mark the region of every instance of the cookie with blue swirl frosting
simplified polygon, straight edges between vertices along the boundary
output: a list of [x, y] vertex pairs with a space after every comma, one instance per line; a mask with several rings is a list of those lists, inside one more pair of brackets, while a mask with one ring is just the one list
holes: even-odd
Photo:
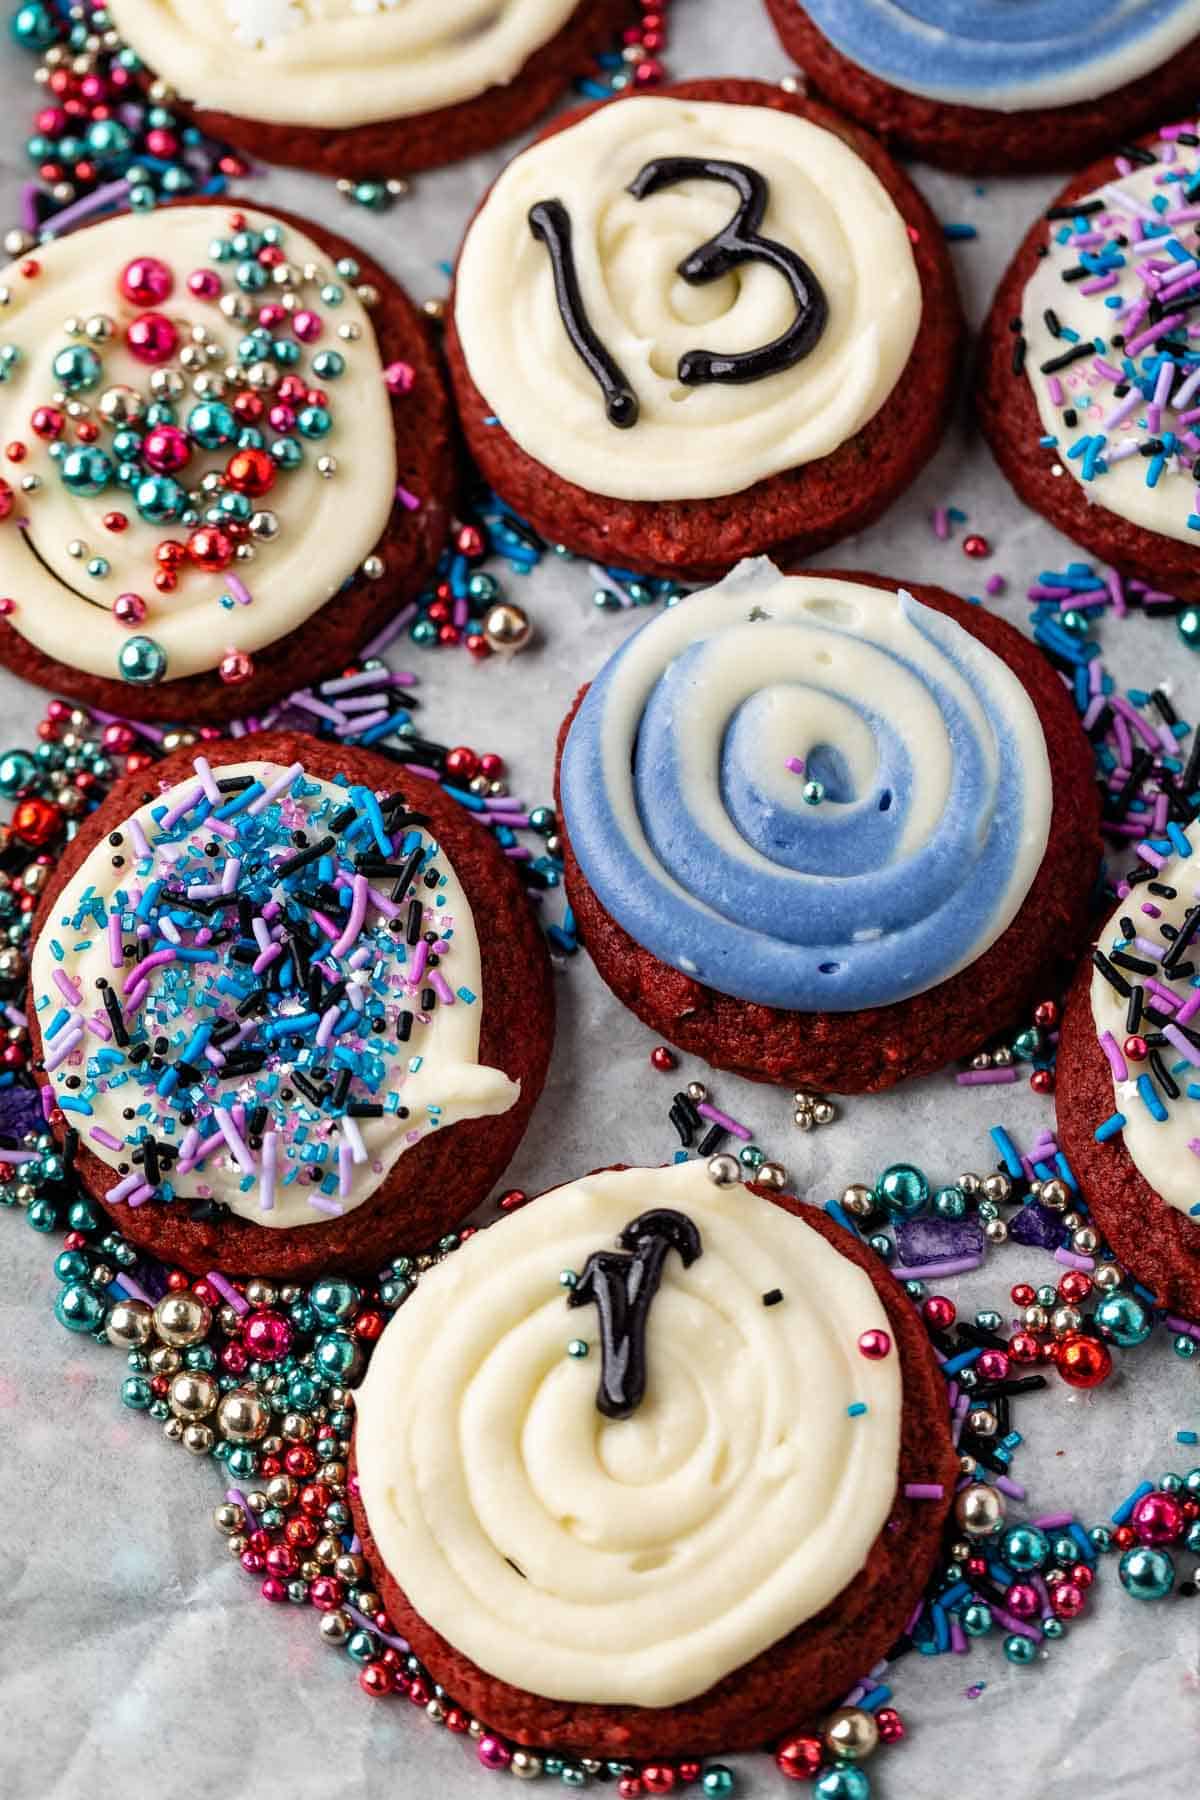
[[888, 145], [944, 167], [971, 173], [1053, 169], [1078, 162], [1192, 105], [1200, 80], [1200, 9], [1193, 0], [975, 0], [968, 6], [941, 0], [765, 0], [778, 35], [816, 92], [870, 129]]
[[784, 575], [763, 558], [656, 618], [626, 642], [579, 698], [560, 735], [558, 787], [570, 896], [582, 936], [607, 983], [652, 1028], [687, 1051], [755, 1079], [853, 1092], [876, 1090], [972, 1053], [1043, 995], [1054, 963], [1081, 944], [1100, 851], [1091, 753], [1059, 675], [1011, 625], [934, 588], [905, 589], [874, 576]]

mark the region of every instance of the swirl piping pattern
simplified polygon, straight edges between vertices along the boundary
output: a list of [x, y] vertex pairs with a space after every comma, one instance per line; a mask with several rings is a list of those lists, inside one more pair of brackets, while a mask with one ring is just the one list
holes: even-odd
[[[857, 1347], [863, 1331], [887, 1329], [887, 1317], [868, 1277], [804, 1222], [735, 1188], [715, 1189], [702, 1163], [596, 1174], [554, 1191], [476, 1238], [425, 1277], [382, 1336], [358, 1399], [356, 1445], [363, 1503], [385, 1564], [423, 1618], [487, 1673], [553, 1700], [666, 1707], [701, 1693], [823, 1609], [861, 1570], [894, 1502], [899, 1454], [902, 1377], [896, 1352], [872, 1362]], [[582, 1316], [568, 1311], [558, 1273], [613, 1242], [632, 1213], [651, 1206], [679, 1208], [697, 1225], [705, 1252], [687, 1268], [672, 1255], [648, 1321], [648, 1394], [633, 1418], [606, 1421], [595, 1408], [595, 1361], [564, 1354]], [[783, 1304], [763, 1306], [764, 1291], [782, 1288]]]
[[[978, 958], [1011, 923], [1034, 880], [1047, 844], [1052, 802], [1049, 762], [1036, 708], [1015, 673], [956, 622], [910, 597], [814, 577], [784, 577], [763, 559], [659, 616], [628, 641], [592, 683], [569, 732], [560, 769], [564, 821], [583, 874], [607, 911], [652, 955], [722, 993], [786, 1010], [838, 1012], [888, 1004], [935, 986]], [[806, 797], [810, 781], [825, 789], [819, 804]]]
[[1193, 0], [932, 0], [805, 0], [804, 9], [835, 48], [860, 66], [906, 91], [953, 103], [1013, 112], [1092, 100], [1157, 68], [1200, 32], [1200, 9]]

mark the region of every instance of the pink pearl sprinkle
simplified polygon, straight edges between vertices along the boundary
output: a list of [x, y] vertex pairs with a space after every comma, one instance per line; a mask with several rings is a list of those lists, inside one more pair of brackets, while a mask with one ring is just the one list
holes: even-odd
[[415, 382], [415, 373], [411, 365], [402, 361], [394, 361], [384, 369], [384, 378], [389, 392], [394, 395], [404, 394], [410, 392]]
[[303, 342], [312, 343], [321, 336], [324, 328], [323, 321], [320, 315], [310, 310], [304, 309], [296, 312], [293, 317], [292, 326], [295, 336]]
[[206, 300], [216, 300], [220, 295], [222, 287], [220, 278], [214, 270], [206, 269], [199, 269], [192, 272], [187, 279], [188, 289], [194, 297]]
[[890, 1353], [892, 1345], [890, 1334], [880, 1329], [869, 1329], [860, 1335], [858, 1341], [858, 1349], [863, 1356], [871, 1360], [881, 1360]]
[[126, 331], [126, 342], [131, 353], [140, 361], [153, 365], [161, 364], [172, 356], [178, 346], [178, 333], [174, 324], [161, 313], [148, 312], [140, 315], [131, 322]]
[[512, 1752], [503, 1741], [487, 1733], [479, 1739], [477, 1749], [478, 1758], [485, 1768], [494, 1771], [501, 1771], [508, 1768], [512, 1760]]

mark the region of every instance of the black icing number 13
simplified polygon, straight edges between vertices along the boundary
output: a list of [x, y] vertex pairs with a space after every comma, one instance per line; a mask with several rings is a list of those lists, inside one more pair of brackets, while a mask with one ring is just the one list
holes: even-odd
[[[715, 281], [741, 265], [758, 261], [776, 270], [787, 281], [796, 304], [796, 317], [787, 330], [771, 342], [741, 353], [715, 353], [700, 349], [688, 351], [679, 360], [677, 371], [680, 382], [691, 387], [708, 383], [749, 383], [790, 368], [813, 350], [824, 329], [828, 312], [825, 294], [813, 270], [795, 251], [759, 233], [770, 191], [763, 174], [744, 164], [712, 158], [670, 157], [652, 160], [644, 166], [627, 190], [638, 201], [690, 178], [721, 182], [735, 189], [739, 204], [725, 227], [677, 264], [679, 275], [696, 286]], [[570, 342], [601, 390], [609, 423], [621, 428], [632, 427], [638, 420], [639, 404], [630, 382], [591, 324], [580, 292], [569, 213], [561, 201], [552, 199], [535, 203], [528, 215], [530, 230], [550, 254], [558, 308]]]

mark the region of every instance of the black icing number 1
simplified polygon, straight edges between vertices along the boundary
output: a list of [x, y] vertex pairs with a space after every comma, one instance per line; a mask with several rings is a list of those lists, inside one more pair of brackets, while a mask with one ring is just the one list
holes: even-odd
[[[786, 279], [796, 304], [796, 317], [788, 329], [769, 343], [741, 353], [716, 353], [700, 349], [688, 351], [678, 360], [677, 377], [685, 385], [750, 383], [790, 368], [813, 350], [825, 327], [828, 310], [825, 294], [813, 270], [796, 251], [759, 234], [770, 191], [764, 175], [744, 164], [710, 158], [671, 157], [652, 160], [644, 166], [627, 190], [638, 201], [688, 179], [710, 180], [732, 186], [738, 197], [738, 207], [724, 228], [676, 266], [683, 279], [696, 286], [717, 280], [742, 264], [761, 261]], [[620, 428], [632, 427], [638, 420], [638, 399], [629, 381], [590, 322], [581, 296], [573, 251], [570, 216], [561, 201], [552, 199], [536, 203], [527, 215], [533, 236], [545, 245], [551, 260], [558, 308], [570, 342], [601, 390], [609, 422]]]

